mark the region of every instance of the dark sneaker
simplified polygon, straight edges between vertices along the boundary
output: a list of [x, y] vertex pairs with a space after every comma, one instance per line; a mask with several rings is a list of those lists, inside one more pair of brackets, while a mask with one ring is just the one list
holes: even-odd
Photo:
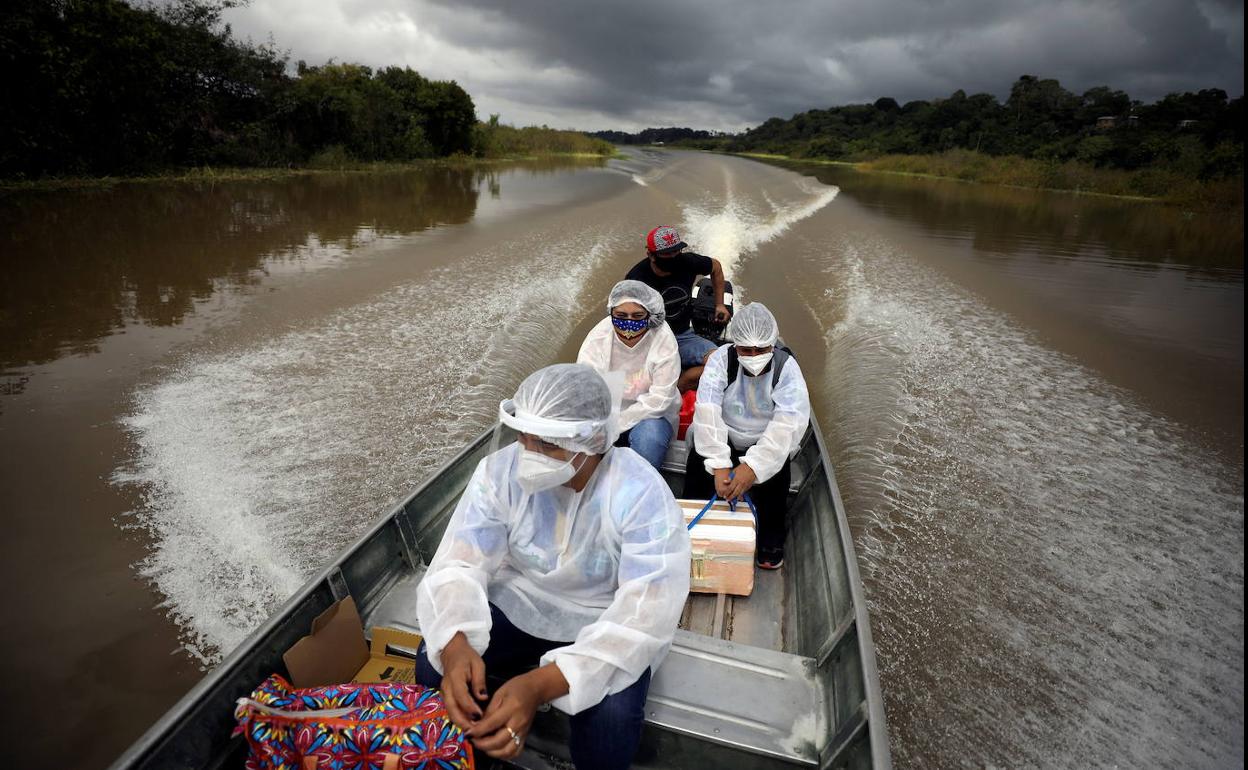
[[760, 550], [756, 563], [759, 568], [767, 570], [776, 570], [782, 567], [784, 559], [784, 555], [783, 548], [769, 548]]

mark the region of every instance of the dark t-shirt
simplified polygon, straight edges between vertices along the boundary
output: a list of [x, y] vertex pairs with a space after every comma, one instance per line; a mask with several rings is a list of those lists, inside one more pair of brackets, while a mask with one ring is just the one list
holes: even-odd
[[712, 258], [691, 252], [685, 251], [675, 257], [657, 260], [669, 275], [659, 276], [652, 270], [649, 258], [643, 259], [628, 272], [625, 279], [638, 280], [654, 288], [664, 299], [668, 324], [675, 335], [690, 328], [689, 304], [695, 279], [700, 275], [710, 276], [712, 269]]

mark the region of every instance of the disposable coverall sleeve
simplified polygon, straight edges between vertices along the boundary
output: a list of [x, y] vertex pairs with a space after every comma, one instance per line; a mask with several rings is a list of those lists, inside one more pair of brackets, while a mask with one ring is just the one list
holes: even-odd
[[784, 463], [796, 450], [809, 422], [810, 416], [809, 394], [804, 378], [795, 359], [789, 358], [781, 373], [780, 379], [772, 392], [772, 398], [775, 408], [773, 415], [759, 440], [741, 458], [754, 472], [759, 483], [771, 478], [782, 468]]
[[488, 648], [491, 623], [487, 587], [490, 578], [500, 566], [508, 547], [508, 529], [503, 519], [510, 467], [505, 450], [483, 459], [478, 465], [453, 514], [441, 543], [417, 591], [417, 618], [425, 640], [428, 659], [435, 669], [442, 673], [441, 653], [456, 633], [463, 632], [470, 646], [480, 654]]
[[606, 373], [610, 363], [610, 335], [614, 333], [612, 327], [610, 317], [603, 319], [590, 330], [583, 342], [579, 350], [576, 363], [589, 365], [600, 373]]
[[720, 346], [707, 361], [699, 381], [692, 425], [696, 450], [704, 459], [704, 466], [709, 474], [716, 469], [732, 467], [727, 428], [722, 411], [724, 392], [727, 386], [727, 351], [729, 346]]
[[617, 693], [632, 685], [672, 642], [689, 589], [690, 542], [681, 511], [667, 488], [657, 477], [630, 505], [621, 524], [621, 552], [618, 567], [618, 585], [611, 603], [595, 622], [583, 627], [572, 644], [551, 650], [542, 657], [541, 664], [556, 663], [569, 685], [569, 693], [553, 701], [553, 705], [571, 716], [597, 704], [607, 695]]
[[637, 401], [620, 413], [620, 432], [628, 430], [644, 419], [665, 418], [679, 396], [677, 383], [680, 373], [680, 362], [677, 344], [669, 327], [663, 326], [647, 332], [656, 336], [647, 355], [646, 365], [651, 378], [650, 388], [638, 397]]

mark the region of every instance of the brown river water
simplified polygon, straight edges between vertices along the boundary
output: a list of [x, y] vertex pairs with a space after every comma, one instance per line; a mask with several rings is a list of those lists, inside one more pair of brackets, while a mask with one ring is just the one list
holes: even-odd
[[1149, 204], [686, 153], [630, 151], [628, 158], [599, 164], [543, 163], [214, 184], [132, 184], [106, 190], [0, 194], [0, 513], [5, 528], [0, 553], [12, 611], [2, 644], [6, 761], [25, 767], [71, 766], [102, 768], [323, 563], [492, 419], [498, 400], [534, 367], [571, 357], [613, 283], [642, 255], [641, 234], [660, 222], [681, 226], [693, 248], [721, 259], [746, 300], [766, 301], [803, 364], [855, 531], [897, 767], [1240, 766], [1243, 761], [1243, 215], [1211, 217]]

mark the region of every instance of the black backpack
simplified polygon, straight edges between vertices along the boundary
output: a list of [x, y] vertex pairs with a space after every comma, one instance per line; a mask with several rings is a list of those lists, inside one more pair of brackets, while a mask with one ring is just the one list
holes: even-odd
[[[773, 347], [773, 359], [769, 364], [772, 374], [772, 387], [775, 388], [779, 381], [782, 370], [789, 359], [795, 357], [791, 350], [786, 346], [778, 342]], [[740, 368], [739, 357], [735, 345], [730, 345], [728, 350], [727, 375], [727, 384], [725, 388], [730, 385], [736, 380]]]
[[[727, 323], [716, 322], [714, 318], [716, 307], [712, 279], [704, 277], [697, 283], [698, 295], [687, 303], [691, 327], [696, 334], [714, 342], [720, 341]], [[732, 293], [732, 283], [726, 280], [724, 292], [730, 319], [733, 312]]]

